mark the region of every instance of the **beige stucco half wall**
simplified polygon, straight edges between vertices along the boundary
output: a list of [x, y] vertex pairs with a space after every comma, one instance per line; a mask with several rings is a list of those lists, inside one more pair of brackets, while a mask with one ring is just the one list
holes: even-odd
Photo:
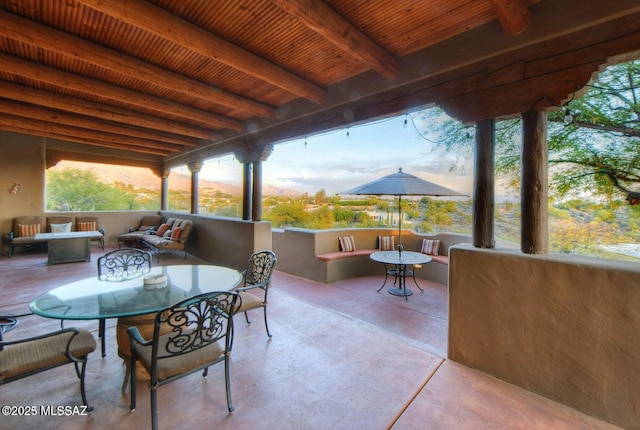
[[571, 256], [552, 256], [528, 255], [512, 250], [474, 248], [470, 245], [458, 245], [450, 249], [449, 358], [625, 428], [640, 429], [640, 268], [637, 264]]

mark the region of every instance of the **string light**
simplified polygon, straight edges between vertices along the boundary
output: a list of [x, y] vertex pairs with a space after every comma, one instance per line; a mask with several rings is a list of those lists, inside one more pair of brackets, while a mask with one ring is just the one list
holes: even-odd
[[347, 127], [346, 134], [347, 139], [351, 138], [350, 137], [349, 127]]
[[569, 109], [567, 107], [564, 118], [564, 122], [565, 124], [569, 124], [573, 121], [573, 117]]
[[304, 147], [307, 148], [307, 137], [305, 137], [304, 143]]
[[408, 125], [408, 120], [407, 118], [408, 114], [405, 114], [405, 116], [403, 126], [404, 129], [407, 129]]

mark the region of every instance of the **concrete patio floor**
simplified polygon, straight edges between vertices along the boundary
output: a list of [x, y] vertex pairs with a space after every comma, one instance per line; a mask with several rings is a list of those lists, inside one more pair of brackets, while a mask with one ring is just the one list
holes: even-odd
[[[277, 271], [272, 280], [269, 308], [269, 320], [273, 338], [267, 339], [260, 311], [253, 311], [251, 325], [246, 324], [243, 317], [237, 318], [231, 372], [234, 413], [227, 413], [224, 388], [223, 364], [212, 366], [206, 379], [196, 373], [158, 389], [160, 428], [273, 429], [609, 429], [618, 428], [600, 420], [446, 359], [447, 325], [447, 294], [445, 286], [418, 280], [425, 293], [417, 291], [408, 300], [375, 290], [383, 283], [384, 276], [364, 277], [323, 284]], [[90, 416], [20, 416], [2, 417], [0, 427], [4, 429], [117, 429], [146, 428], [150, 426], [149, 391], [145, 383], [138, 384], [138, 405], [136, 411], [129, 412], [129, 392], [120, 391], [125, 369], [116, 352], [115, 319], [107, 322], [107, 357], [101, 358], [98, 350], [89, 357], [86, 393], [95, 410]], [[0, 257], [0, 313], [22, 312], [35, 296], [59, 285], [96, 274], [95, 260], [106, 251], [93, 247], [92, 262], [46, 266], [46, 254], [38, 253]], [[3, 406], [77, 405], [81, 403], [78, 382], [72, 366], [64, 366], [0, 387]], [[4, 337], [11, 339], [58, 329], [60, 322], [33, 316], [24, 319], [18, 327]], [[162, 254], [160, 265], [186, 264], [181, 255]], [[97, 336], [97, 320], [68, 324], [89, 328]], [[186, 263], [199, 264], [205, 263], [190, 256]]]

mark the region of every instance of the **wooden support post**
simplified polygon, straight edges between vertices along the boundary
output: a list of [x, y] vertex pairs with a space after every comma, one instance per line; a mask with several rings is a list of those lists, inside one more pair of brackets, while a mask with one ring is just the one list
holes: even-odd
[[252, 171], [252, 167], [251, 163], [244, 161], [243, 164], [243, 189], [242, 220], [250, 220], [252, 215], [252, 177], [251, 179]]
[[495, 120], [489, 119], [476, 122], [475, 145], [475, 167], [473, 197], [473, 246], [481, 248], [495, 248], [494, 229], [495, 189], [494, 161], [495, 145]]
[[547, 112], [540, 110], [532, 110], [522, 114], [522, 157], [521, 190], [521, 251], [530, 254], [547, 254], [549, 249], [548, 228], [548, 155], [547, 132]]
[[253, 171], [252, 214], [252, 221], [261, 221], [262, 213], [262, 162], [259, 160], [253, 162]]
[[191, 214], [197, 214], [199, 211], [199, 180], [198, 175], [202, 167], [202, 162], [194, 162], [187, 165], [191, 173]]

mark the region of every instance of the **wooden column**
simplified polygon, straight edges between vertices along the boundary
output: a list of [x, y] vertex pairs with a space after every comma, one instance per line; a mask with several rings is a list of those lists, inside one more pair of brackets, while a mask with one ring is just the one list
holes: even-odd
[[247, 142], [247, 147], [235, 150], [234, 153], [236, 159], [244, 164], [243, 177], [243, 219], [255, 221], [261, 221], [262, 217], [262, 162], [266, 160], [273, 150], [273, 145], [264, 145], [258, 146], [251, 142]]
[[199, 189], [198, 185], [198, 175], [202, 167], [202, 162], [193, 162], [188, 164], [188, 167], [191, 173], [191, 214], [197, 214], [198, 212]]
[[474, 247], [483, 248], [495, 248], [494, 229], [495, 189], [495, 120], [491, 119], [476, 122], [475, 145], [475, 166], [473, 196], [473, 232], [472, 239]]
[[252, 165], [248, 162], [243, 162], [243, 183], [242, 216], [242, 220], [250, 220], [252, 215], [252, 180], [251, 176], [252, 174]]
[[262, 162], [259, 160], [253, 162], [253, 177], [252, 200], [252, 206], [251, 217], [252, 221], [261, 221], [262, 217]]
[[161, 196], [160, 209], [164, 211], [168, 210], [168, 199], [169, 183], [168, 179], [171, 171], [170, 169], [166, 169], [162, 171], [161, 182]]
[[548, 228], [548, 155], [547, 132], [547, 112], [540, 110], [532, 110], [522, 114], [522, 157], [521, 190], [521, 251], [530, 254], [547, 254], [549, 249]]

